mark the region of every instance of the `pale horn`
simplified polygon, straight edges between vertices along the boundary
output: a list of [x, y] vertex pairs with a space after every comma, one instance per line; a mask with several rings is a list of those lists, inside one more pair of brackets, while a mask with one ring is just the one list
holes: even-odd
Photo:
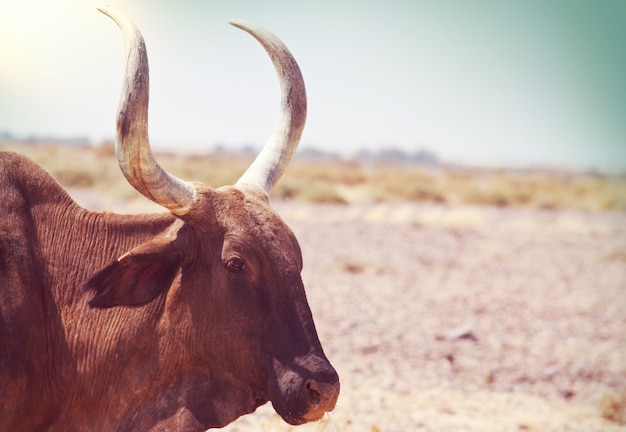
[[244, 21], [236, 20], [230, 20], [231, 24], [248, 32], [258, 40], [268, 53], [276, 69], [279, 78], [281, 91], [281, 109], [278, 120], [270, 137], [259, 154], [250, 166], [237, 182], [235, 186], [242, 186], [246, 184], [254, 184], [269, 193], [284, 171], [298, 145], [306, 120], [307, 105], [305, 85], [298, 65], [286, 46], [277, 36], [261, 27]]
[[196, 190], [192, 183], [179, 179], [165, 171], [155, 160], [150, 149], [148, 133], [149, 70], [145, 44], [141, 34], [133, 22], [119, 12], [109, 8], [97, 8], [102, 12], [114, 20], [122, 31], [125, 40], [126, 64], [117, 118], [116, 153], [121, 170], [130, 184], [147, 198], [168, 209], [176, 215], [183, 215], [188, 212], [194, 200]]

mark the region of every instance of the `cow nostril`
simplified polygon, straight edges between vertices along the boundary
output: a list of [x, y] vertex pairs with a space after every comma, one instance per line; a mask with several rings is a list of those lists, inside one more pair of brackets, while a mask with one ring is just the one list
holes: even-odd
[[320, 419], [325, 413], [332, 410], [335, 406], [339, 392], [339, 383], [337, 382], [333, 384], [327, 382], [310, 379], [304, 383], [303, 389], [303, 395], [308, 405], [307, 411], [303, 417], [306, 421], [312, 421]]
[[314, 384], [310, 379], [306, 384], [306, 389], [308, 398], [310, 402], [314, 405], [319, 405], [321, 400], [321, 396], [319, 392], [316, 388]]

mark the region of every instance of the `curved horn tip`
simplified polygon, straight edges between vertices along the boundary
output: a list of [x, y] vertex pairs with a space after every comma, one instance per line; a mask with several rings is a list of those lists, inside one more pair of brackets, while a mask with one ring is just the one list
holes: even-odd
[[110, 18], [119, 25], [126, 20], [129, 20], [122, 13], [115, 9], [108, 6], [96, 6], [97, 10]]
[[101, 6], [96, 6], [96, 9], [100, 12], [108, 16], [110, 16], [115, 13], [115, 11], [107, 5], [99, 5]]
[[230, 25], [232, 25], [236, 27], [240, 27], [247, 24], [246, 21], [239, 19], [231, 19], [228, 21]]

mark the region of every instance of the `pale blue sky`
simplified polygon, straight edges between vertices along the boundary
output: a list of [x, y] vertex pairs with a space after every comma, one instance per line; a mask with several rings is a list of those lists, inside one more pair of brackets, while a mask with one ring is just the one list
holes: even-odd
[[[144, 32], [151, 66], [150, 136], [155, 147], [201, 152], [218, 144], [227, 146], [262, 145], [273, 127], [280, 99], [274, 69], [259, 44], [247, 34], [226, 24], [229, 18], [241, 18], [263, 25], [284, 39], [301, 66], [308, 90], [309, 115], [301, 145], [348, 153], [364, 148], [399, 147], [410, 151], [426, 148], [451, 161], [514, 165], [543, 164], [579, 168], [626, 169], [626, 0], [466, 0], [451, 1], [389, 0], [378, 2], [322, 0], [304, 2], [227, 0], [218, 1], [110, 0], [108, 4], [129, 14]], [[87, 136], [96, 141], [112, 137], [123, 64], [123, 43], [115, 23], [94, 9], [100, 2], [89, 0], [0, 0], [0, 131], [23, 135]]]

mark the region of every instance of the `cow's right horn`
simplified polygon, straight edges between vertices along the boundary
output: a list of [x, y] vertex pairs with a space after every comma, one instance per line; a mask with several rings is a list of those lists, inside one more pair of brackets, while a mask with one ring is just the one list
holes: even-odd
[[118, 110], [116, 144], [116, 153], [121, 170], [130, 184], [147, 198], [168, 209], [176, 215], [183, 215], [188, 212], [194, 200], [196, 189], [190, 182], [183, 181], [165, 171], [155, 160], [150, 149], [148, 130], [149, 73], [146, 49], [142, 35], [132, 21], [120, 13], [110, 8], [97, 8], [103, 13], [112, 18], [119, 26], [123, 34], [126, 47], [126, 68]]

